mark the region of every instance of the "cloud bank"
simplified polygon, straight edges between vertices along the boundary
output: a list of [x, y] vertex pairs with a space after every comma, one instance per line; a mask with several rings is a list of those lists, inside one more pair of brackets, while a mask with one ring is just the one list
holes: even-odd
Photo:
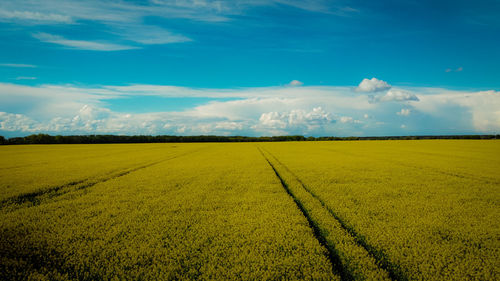
[[[166, 85], [143, 85], [84, 87], [72, 85], [48, 85], [28, 86], [0, 82], [0, 135], [15, 136], [37, 133], [68, 134], [160, 134], [193, 135], [204, 134], [257, 136], [295, 134], [320, 136], [325, 135], [346, 136], [426, 134], [458, 134], [481, 133], [494, 134], [500, 132], [500, 91], [459, 91], [437, 88], [406, 88], [392, 87], [387, 91], [377, 90], [376, 96], [369, 92], [360, 92], [351, 87], [319, 86], [246, 88], [232, 89], [210, 89], [181, 87]], [[159, 109], [153, 112], [123, 111], [113, 105], [118, 102], [129, 102], [133, 105], [138, 98], [154, 97]], [[161, 110], [162, 106], [178, 102], [183, 99], [200, 102], [179, 110]], [[402, 117], [405, 124], [401, 126]]]

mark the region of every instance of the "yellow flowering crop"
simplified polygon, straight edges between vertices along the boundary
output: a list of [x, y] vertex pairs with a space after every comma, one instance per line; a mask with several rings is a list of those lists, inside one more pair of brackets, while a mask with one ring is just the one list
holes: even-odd
[[431, 140], [427, 141], [390, 141], [279, 143], [267, 143], [261, 145], [278, 159], [281, 167], [288, 170], [292, 177], [299, 180], [311, 196], [316, 198], [371, 255], [396, 279], [421, 280], [497, 280], [500, 276], [500, 171], [500, 141]]
[[248, 143], [50, 145], [0, 146], [0, 280], [498, 280], [500, 276], [500, 142], [493, 140], [424, 140], [418, 141], [368, 141]]

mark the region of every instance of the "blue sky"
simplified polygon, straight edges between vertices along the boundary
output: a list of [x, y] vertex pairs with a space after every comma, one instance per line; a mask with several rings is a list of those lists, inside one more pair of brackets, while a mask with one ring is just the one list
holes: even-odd
[[54, 134], [196, 134], [251, 135], [299, 134], [316, 136], [500, 133], [500, 50], [500, 1], [400, 1], [244, 0], [223, 1], [183, 0], [117, 1], [4, 0], [0, 4], [0, 134], [9, 137], [42, 132]]

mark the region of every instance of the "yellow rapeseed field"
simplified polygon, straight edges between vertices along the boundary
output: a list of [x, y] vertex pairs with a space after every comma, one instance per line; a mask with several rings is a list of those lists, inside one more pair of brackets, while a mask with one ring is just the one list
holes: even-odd
[[413, 280], [499, 280], [500, 271], [500, 142], [495, 140], [421, 140], [417, 141], [357, 141], [264, 143], [134, 144], [0, 146], [0, 280]]

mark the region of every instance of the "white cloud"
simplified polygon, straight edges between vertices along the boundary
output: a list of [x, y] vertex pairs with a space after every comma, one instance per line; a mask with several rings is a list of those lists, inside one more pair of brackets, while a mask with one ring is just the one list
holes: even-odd
[[36, 80], [37, 78], [38, 77], [33, 77], [19, 76], [20, 77], [16, 77], [15, 80]]
[[302, 86], [303, 84], [303, 82], [297, 80], [293, 80], [287, 85], [293, 87]]
[[60, 38], [52, 38], [53, 43], [64, 45], [77, 49], [109, 51], [113, 50], [132, 49], [120, 42], [125, 40], [147, 45], [154, 44], [165, 44], [187, 42], [192, 40], [185, 35], [150, 24], [145, 24], [149, 18], [162, 18], [166, 19], [179, 18], [195, 21], [212, 22], [230, 21], [234, 16], [241, 15], [247, 10], [257, 7], [280, 7], [285, 5], [308, 11], [341, 15], [352, 12], [352, 8], [341, 6], [325, 0], [308, 0], [304, 1], [288, 0], [219, 0], [215, 1], [207, 0], [166, 0], [134, 1], [67, 0], [63, 1], [55, 0], [34, 1], [30, 0], [2, 0], [0, 6], [0, 22], [14, 23], [19, 28], [28, 28], [33, 25], [87, 24], [89, 22], [97, 23], [104, 26], [100, 31], [117, 35], [119, 39], [116, 43], [113, 38], [107, 39], [114, 43], [97, 42], [93, 40], [71, 40]]
[[75, 49], [83, 50], [102, 51], [119, 51], [124, 50], [137, 49], [137, 47], [116, 44], [104, 42], [99, 42], [79, 40], [73, 40], [67, 39], [61, 36], [44, 33], [37, 33], [32, 35], [33, 37], [43, 42], [56, 44], [68, 47]]
[[369, 103], [367, 98], [362, 96], [354, 97], [350, 94], [350, 89], [335, 90], [331, 88], [319, 89], [312, 87], [289, 88], [283, 87], [283, 90], [273, 89], [266, 90], [261, 88], [251, 89], [246, 89], [243, 93], [235, 92], [235, 97], [241, 97], [242, 99], [224, 102], [216, 101], [203, 105], [197, 107], [188, 113], [198, 116], [209, 117], [226, 118], [232, 120], [254, 120], [259, 119], [262, 113], [275, 112], [289, 112], [297, 109], [308, 110], [320, 106], [326, 108], [333, 108], [338, 109], [337, 114], [353, 114], [356, 112], [364, 111], [375, 106]]
[[385, 95], [381, 96], [372, 96], [370, 97], [372, 102], [389, 102], [393, 101], [397, 102], [412, 101], [419, 101], [419, 98], [414, 94], [410, 92], [405, 90], [395, 89], [390, 89]]
[[192, 39], [180, 34], [174, 34], [173, 32], [169, 31], [157, 26], [149, 25], [140, 25], [124, 23], [117, 23], [112, 26], [113, 33], [123, 37], [126, 40], [132, 41], [138, 43], [146, 45], [156, 45], [165, 44], [180, 43], [192, 41]]
[[6, 10], [0, 9], [0, 21], [27, 21], [37, 23], [56, 23], [54, 24], [62, 23], [67, 24], [73, 22], [70, 16], [58, 14], [50, 13], [43, 13], [35, 11], [28, 11]]
[[[452, 122], [456, 122], [456, 118], [470, 115], [473, 127], [477, 132], [484, 133], [498, 133], [500, 130], [500, 92], [492, 90], [488, 91], [470, 92], [452, 91], [444, 89], [424, 89], [425, 94], [421, 95], [420, 102], [413, 105], [419, 111], [440, 119], [448, 119]], [[449, 113], [450, 109], [458, 111], [461, 116], [456, 116], [457, 113], [453, 114]], [[456, 125], [456, 123], [451, 124]]]
[[34, 68], [38, 67], [36, 65], [26, 64], [22, 64], [6, 63], [1, 63], [0, 66], [6, 67], [23, 68]]
[[398, 115], [405, 116], [409, 116], [411, 111], [410, 109], [403, 109], [405, 108], [401, 109], [402, 110], [396, 113]]
[[[402, 123], [393, 116], [395, 112], [407, 117], [405, 124], [411, 124], [412, 133], [495, 133], [500, 131], [500, 93], [495, 91], [470, 92], [431, 88], [412, 88], [404, 91], [418, 93], [419, 103], [412, 103], [411, 108], [401, 107], [400, 103], [388, 102], [370, 103], [366, 95], [352, 95], [352, 87], [278, 87], [235, 89], [197, 89], [182, 87], [155, 85], [107, 86], [88, 88], [71, 85], [49, 85], [31, 86], [0, 83], [0, 131], [15, 135], [40, 132], [68, 134], [73, 133], [156, 134], [217, 134], [262, 135], [285, 134], [340, 135], [386, 135], [396, 133]], [[205, 97], [214, 98], [207, 103], [181, 111], [147, 113], [129, 112], [115, 112], [108, 107], [117, 99], [127, 98], [132, 101], [137, 96], [152, 95], [161, 98], [190, 98]], [[379, 96], [378, 100], [401, 100], [398, 95]], [[419, 112], [418, 119], [412, 115], [412, 111]], [[238, 99], [221, 101], [220, 97]]]
[[482, 132], [487, 132], [495, 130], [498, 132], [500, 131], [500, 92], [491, 90], [489, 91], [483, 91], [473, 94], [465, 96], [463, 98], [455, 100], [455, 102], [464, 107], [469, 108], [470, 112], [472, 113], [473, 121], [475, 128]]
[[230, 15], [241, 14], [244, 10], [261, 6], [271, 6], [278, 7], [284, 5], [290, 6], [299, 9], [312, 12], [327, 13], [342, 15], [351, 12], [357, 11], [356, 9], [335, 5], [332, 1], [324, 0], [250, 0], [220, 0], [216, 1], [196, 0], [152, 0], [153, 3], [173, 9], [184, 9], [194, 13], [203, 11], [208, 14]]
[[403, 123], [400, 127], [400, 128], [405, 129], [408, 127], [404, 124]]
[[0, 112], [0, 131], [34, 133], [40, 132], [53, 133], [78, 134], [91, 134], [95, 133], [100, 134], [107, 133], [122, 134], [126, 134], [132, 131], [138, 134], [156, 134], [166, 121], [165, 116], [157, 116], [148, 114], [140, 115], [136, 115], [124, 114], [113, 112], [105, 108], [101, 108], [93, 106], [85, 105], [72, 116], [64, 117], [55, 117], [43, 122], [34, 119], [22, 114], [15, 114]]
[[31, 117], [38, 120], [46, 120], [58, 116], [63, 116], [67, 117], [75, 113], [85, 104], [96, 106], [100, 106], [105, 100], [119, 97], [115, 93], [101, 89], [79, 88], [70, 85], [62, 86], [47, 85], [37, 86], [30, 86], [5, 83], [0, 83], [0, 104], [4, 110], [7, 108], [17, 108], [16, 112], [10, 112], [27, 114]]
[[287, 127], [288, 123], [288, 117], [286, 113], [281, 114], [277, 112], [270, 112], [268, 113], [263, 113], [259, 119], [260, 123], [264, 126], [266, 127], [284, 129]]
[[[348, 6], [343, 6], [341, 2], [336, 1], [326, 0], [270, 0], [266, 1], [261, 1], [259, 2], [272, 4], [286, 5], [290, 6], [307, 11], [320, 13], [331, 14], [339, 16], [347, 16], [355, 12], [360, 12], [356, 9]], [[244, 0], [239, 2], [245, 2]], [[258, 2], [260, 1], [253, 1]]]
[[262, 113], [259, 119], [259, 124], [254, 127], [261, 130], [270, 129], [270, 131], [281, 130], [289, 130], [293, 132], [299, 131], [305, 133], [315, 130], [330, 123], [334, 123], [335, 121], [331, 113], [326, 112], [321, 107], [317, 107], [310, 111], [299, 109], [292, 110], [288, 112], [272, 112]]
[[103, 32], [107, 37], [109, 42], [100, 42], [96, 40], [67, 39], [60, 36], [43, 33], [43, 32], [34, 36], [42, 41], [63, 45], [76, 49], [100, 51], [113, 51], [133, 49], [138, 48], [122, 42], [130, 41], [144, 45], [178, 43], [192, 41], [184, 35], [152, 25], [145, 24], [145, 18], [150, 17], [174, 18], [203, 19], [209, 20], [218, 15], [211, 15], [195, 9], [184, 8], [174, 5], [176, 7], [165, 7], [146, 2], [140, 3], [134, 3], [122, 1], [102, 1], [94, 0], [84, 1], [68, 0], [64, 1], [50, 0], [39, 1], [23, 0], [4, 0], [0, 6], [0, 22], [7, 22], [14, 23], [20, 28], [29, 29], [32, 25], [67, 24], [80, 24], [84, 25], [90, 22], [97, 23], [105, 27], [92, 31]]
[[37, 130], [37, 122], [30, 118], [22, 114], [15, 114], [4, 112], [0, 112], [0, 131], [15, 132], [33, 132]]
[[390, 89], [392, 87], [388, 83], [382, 80], [380, 80], [376, 78], [368, 79], [364, 78], [361, 82], [356, 89], [356, 91], [361, 92], [374, 92], [386, 90]]
[[342, 116], [340, 119], [340, 122], [343, 123], [351, 123], [353, 122], [353, 118], [351, 117], [346, 116]]
[[228, 131], [242, 130], [243, 128], [243, 124], [239, 122], [230, 122], [226, 121], [224, 122], [219, 122], [215, 123], [215, 129], [227, 130]]

